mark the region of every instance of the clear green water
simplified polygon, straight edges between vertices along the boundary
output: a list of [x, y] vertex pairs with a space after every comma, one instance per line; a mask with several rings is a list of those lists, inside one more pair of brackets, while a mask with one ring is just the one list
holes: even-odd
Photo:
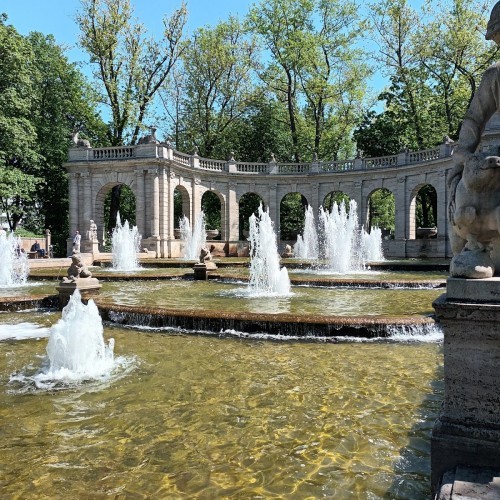
[[[371, 342], [334, 344], [257, 341], [105, 328], [105, 338], [115, 338], [115, 354], [130, 366], [115, 373], [110, 380], [85, 384], [67, 389], [41, 392], [23, 384], [9, 382], [12, 373], [24, 374], [40, 369], [48, 340], [0, 341], [0, 487], [4, 498], [336, 498], [379, 498], [424, 499], [429, 497], [429, 436], [442, 399], [442, 356], [440, 344]], [[0, 325], [28, 321], [48, 326], [60, 317], [55, 313], [0, 313]]]
[[417, 316], [433, 314], [432, 301], [443, 293], [444, 289], [382, 289], [293, 287], [293, 295], [284, 298], [268, 297], [248, 297], [248, 288], [246, 284], [233, 284], [213, 282], [180, 280], [178, 281], [166, 281], [104, 282], [101, 291], [102, 298], [122, 305], [160, 307], [190, 311], [202, 310], [253, 313], [278, 313], [310, 315], [367, 316]]

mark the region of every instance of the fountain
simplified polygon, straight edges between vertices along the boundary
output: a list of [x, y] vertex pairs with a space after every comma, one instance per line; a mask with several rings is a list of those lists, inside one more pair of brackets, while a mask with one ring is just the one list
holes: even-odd
[[4, 231], [0, 231], [0, 286], [12, 286], [25, 284], [29, 273], [29, 269], [26, 252], [19, 251], [21, 247], [19, 238], [12, 233], [8, 235]]
[[349, 204], [349, 209], [348, 213], [344, 202], [342, 201], [340, 206], [335, 202], [330, 212], [324, 211], [321, 207], [319, 217], [321, 224], [324, 246], [324, 251], [328, 264], [329, 270], [336, 273], [344, 273], [363, 270], [363, 263], [359, 229], [358, 229], [357, 206], [355, 201], [351, 200]]
[[305, 218], [303, 235], [298, 235], [296, 244], [294, 246], [294, 255], [296, 258], [310, 260], [317, 260], [319, 256], [319, 248], [318, 237], [315, 224], [314, 215], [312, 207], [308, 205], [305, 214]]
[[249, 220], [250, 226], [249, 243], [250, 241], [250, 279], [249, 288], [252, 295], [290, 295], [290, 282], [286, 268], [284, 267], [280, 269], [280, 257], [277, 248], [276, 236], [272, 221], [269, 215], [268, 209], [264, 211], [261, 204], [258, 210], [258, 217], [253, 213]]
[[363, 257], [364, 261], [368, 261], [372, 262], [383, 261], [384, 259], [382, 247], [382, 232], [380, 228], [376, 227], [372, 227], [370, 232], [368, 234], [363, 227], [362, 232], [362, 237]]
[[114, 366], [114, 340], [111, 338], [107, 346], [104, 341], [102, 321], [97, 308], [93, 300], [89, 300], [87, 305], [82, 303], [80, 291], [76, 289], [62, 312], [62, 318], [50, 329], [47, 351], [49, 366], [47, 372], [38, 375], [37, 380], [82, 380], [99, 378], [110, 373]]
[[325, 211], [321, 206], [319, 216], [319, 230], [316, 229], [312, 207], [308, 206], [306, 211], [303, 235], [298, 236], [294, 249], [295, 258], [318, 261], [320, 255], [327, 260], [327, 265], [330, 272], [343, 274], [362, 271], [365, 269], [365, 261], [383, 261], [382, 241], [381, 230], [373, 226], [369, 234], [363, 229], [358, 227], [357, 206], [355, 201], [351, 199], [348, 211], [343, 200], [339, 205], [335, 202], [330, 212]]
[[[107, 378], [116, 367], [113, 351], [115, 342], [112, 338], [106, 345], [103, 335], [103, 324], [98, 310], [93, 300], [89, 300], [87, 305], [82, 303], [80, 291], [76, 289], [63, 310], [61, 319], [48, 330], [48, 342], [46, 348], [46, 357], [41, 368], [29, 376], [29, 367], [11, 376], [9, 382], [28, 388], [32, 383], [38, 389], [50, 389], [77, 385], [90, 380], [101, 380]], [[34, 324], [24, 323], [23, 330], [18, 326], [7, 331], [7, 338], [43, 338], [47, 336], [47, 328], [36, 328]]]
[[119, 213], [118, 212], [117, 217], [116, 225], [113, 231], [112, 236], [113, 269], [121, 271], [131, 271], [139, 269], [140, 267], [137, 254], [140, 250], [141, 237], [136, 226], [129, 228], [129, 222], [126, 220], [122, 226]]
[[205, 225], [204, 212], [200, 211], [194, 226], [191, 230], [191, 225], [189, 220], [186, 215], [180, 219], [179, 224], [181, 236], [181, 239], [185, 241], [183, 259], [188, 260], [198, 260], [202, 248], [205, 246], [207, 237]]
[[[84, 307], [76, 290], [59, 319], [57, 312], [37, 313], [30, 304], [29, 318], [41, 328], [18, 325], [27, 320], [20, 312], [0, 314], [0, 327], [18, 323], [7, 332], [9, 354], [0, 358], [0, 408], [6, 408], [3, 433], [4, 474], [11, 479], [4, 486], [4, 494], [29, 496], [29, 487], [36, 482], [39, 495], [54, 497], [63, 481], [77, 496], [109, 494], [173, 497], [214, 496], [348, 497], [354, 491], [373, 498], [428, 497], [429, 487], [428, 453], [422, 445], [439, 410], [442, 387], [440, 335], [428, 313], [430, 303], [440, 290], [356, 289], [304, 285], [291, 295], [287, 268], [281, 269], [275, 234], [269, 213], [261, 208], [249, 219], [251, 252], [247, 301], [231, 293], [240, 283], [161, 279], [161, 272], [124, 282], [103, 275], [101, 294]], [[116, 383], [113, 341], [105, 345], [101, 318], [106, 321], [105, 336], [113, 335], [121, 349], [138, 357], [139, 376]], [[43, 369], [33, 367], [39, 349], [45, 347], [44, 332], [48, 321], [52, 321]], [[68, 286], [88, 278], [77, 261], [68, 271]], [[389, 339], [377, 338], [389, 322]], [[25, 397], [27, 392], [44, 392], [42, 397]], [[19, 457], [19, 440], [27, 450]], [[31, 377], [22, 374], [37, 369]]]

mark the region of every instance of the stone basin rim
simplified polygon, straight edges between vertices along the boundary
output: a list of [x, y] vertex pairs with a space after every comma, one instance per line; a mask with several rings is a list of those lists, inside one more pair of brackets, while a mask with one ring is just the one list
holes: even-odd
[[[437, 322], [433, 316], [358, 316], [354, 317], [344, 316], [314, 316], [306, 317], [294, 314], [250, 313], [211, 311], [189, 311], [167, 308], [119, 305], [96, 297], [94, 300], [104, 321], [123, 326], [160, 328], [169, 327], [197, 331], [208, 331], [219, 333], [225, 330], [235, 330], [244, 333], [254, 333], [279, 334], [285, 336], [316, 337], [321, 336], [328, 337], [347, 336], [368, 338], [387, 337], [392, 327], [431, 326]], [[0, 311], [16, 311], [38, 309], [57, 309], [58, 295], [45, 295], [0, 298]]]

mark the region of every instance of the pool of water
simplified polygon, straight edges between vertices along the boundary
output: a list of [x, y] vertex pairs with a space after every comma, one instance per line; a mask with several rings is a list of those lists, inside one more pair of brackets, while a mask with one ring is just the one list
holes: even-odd
[[292, 294], [288, 297], [251, 297], [246, 283], [236, 284], [208, 281], [180, 281], [161, 281], [103, 282], [100, 297], [121, 305], [159, 307], [189, 311], [205, 310], [230, 312], [290, 314], [333, 316], [387, 316], [387, 317], [428, 315], [433, 313], [432, 301], [443, 293], [444, 289], [411, 289], [323, 288], [299, 286], [292, 288]]
[[22, 297], [41, 294], [56, 294], [57, 292], [55, 288], [60, 283], [57, 281], [41, 281], [37, 282], [33, 281], [27, 281], [25, 284], [12, 286], [0, 286], [0, 298], [11, 297]]
[[1, 484], [3, 496], [23, 498], [93, 498], [97, 497], [212, 498], [429, 498], [430, 433], [441, 402], [443, 374], [441, 344], [421, 342], [343, 342], [338, 344], [257, 341], [192, 335], [175, 332], [105, 328], [105, 339], [115, 338], [115, 357], [126, 361], [107, 380], [45, 391], [14, 379], [39, 370], [45, 359], [46, 328], [58, 320], [59, 313], [0, 313], [0, 331], [15, 327], [19, 337], [20, 322], [30, 326], [32, 339], [0, 341]]

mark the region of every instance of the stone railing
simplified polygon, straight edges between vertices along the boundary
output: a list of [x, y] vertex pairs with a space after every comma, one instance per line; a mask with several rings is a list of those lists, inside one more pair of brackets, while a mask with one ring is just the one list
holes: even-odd
[[319, 163], [319, 172], [334, 172], [354, 170], [355, 166], [355, 160], [340, 160], [342, 161], [322, 162]]
[[117, 161], [130, 159], [151, 158], [164, 158], [181, 166], [193, 169], [210, 171], [247, 174], [282, 175], [303, 175], [377, 169], [390, 168], [428, 162], [450, 157], [453, 151], [453, 144], [446, 142], [435, 148], [412, 152], [404, 151], [396, 155], [367, 158], [358, 157], [354, 159], [330, 161], [320, 161], [316, 159], [311, 162], [298, 163], [286, 162], [276, 162], [273, 158], [269, 163], [237, 162], [232, 155], [228, 161], [199, 157], [197, 153], [189, 154], [183, 153], [173, 149], [170, 143], [162, 144], [158, 143], [105, 148], [70, 148], [68, 161]]
[[399, 165], [398, 164], [398, 155], [392, 155], [388, 156], [367, 158], [362, 159], [363, 168], [367, 169], [380, 168], [385, 168]]
[[408, 163], [418, 163], [435, 160], [440, 158], [440, 147], [436, 148], [419, 151], [413, 152], [407, 152], [408, 158]]
[[239, 173], [265, 174], [269, 173], [269, 164], [265, 163], [241, 162], [236, 162], [236, 171]]
[[220, 160], [216, 160], [204, 158], [199, 158], [199, 168], [207, 170], [220, 171], [226, 171], [226, 164], [227, 162]]

